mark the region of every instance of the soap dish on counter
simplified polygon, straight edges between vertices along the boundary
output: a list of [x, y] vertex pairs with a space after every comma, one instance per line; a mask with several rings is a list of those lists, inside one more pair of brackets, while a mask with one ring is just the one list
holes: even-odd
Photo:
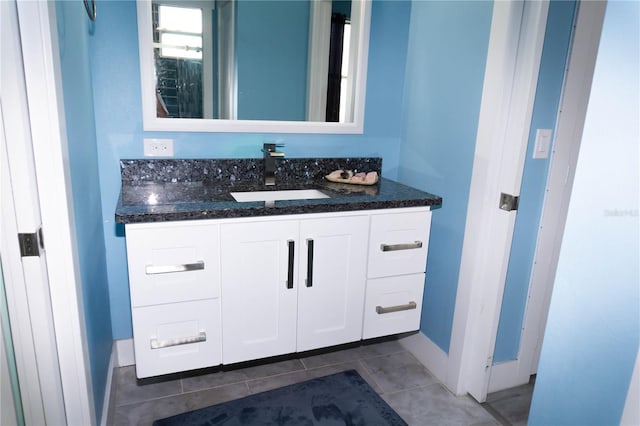
[[354, 174], [351, 170], [343, 170], [339, 169], [332, 172], [328, 175], [325, 176], [325, 179], [331, 182], [351, 184], [358, 185], [374, 185], [378, 182], [379, 178], [378, 173], [374, 171], [368, 173], [362, 172]]

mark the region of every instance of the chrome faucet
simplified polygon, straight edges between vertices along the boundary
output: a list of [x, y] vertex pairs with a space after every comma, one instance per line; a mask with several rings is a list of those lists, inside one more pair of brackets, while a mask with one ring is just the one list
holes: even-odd
[[268, 143], [264, 143], [262, 151], [264, 155], [264, 184], [267, 186], [275, 186], [275, 168], [276, 170], [275, 161], [275, 157], [284, 157], [286, 153], [275, 150], [279, 147], [285, 146], [281, 144]]

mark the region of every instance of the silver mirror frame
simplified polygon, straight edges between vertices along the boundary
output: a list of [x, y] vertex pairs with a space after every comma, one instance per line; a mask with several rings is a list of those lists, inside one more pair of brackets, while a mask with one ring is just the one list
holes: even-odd
[[265, 121], [243, 120], [163, 118], [157, 117], [152, 43], [151, 0], [137, 0], [137, 9], [143, 123], [143, 130], [148, 131], [200, 132], [280, 133], [341, 134], [363, 134], [364, 118], [371, 10], [371, 0], [352, 0], [352, 25], [357, 26], [358, 44], [357, 68], [354, 87], [353, 121], [349, 123], [298, 121]]

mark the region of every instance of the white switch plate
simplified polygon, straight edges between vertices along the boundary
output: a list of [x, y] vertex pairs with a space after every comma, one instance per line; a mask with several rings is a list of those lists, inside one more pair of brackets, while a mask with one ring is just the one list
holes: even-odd
[[552, 133], [552, 129], [537, 129], [536, 134], [533, 156], [534, 159], [543, 159], [548, 158]]
[[143, 138], [144, 148], [144, 156], [161, 157], [171, 157], [174, 155], [173, 144], [173, 140], [171, 139]]

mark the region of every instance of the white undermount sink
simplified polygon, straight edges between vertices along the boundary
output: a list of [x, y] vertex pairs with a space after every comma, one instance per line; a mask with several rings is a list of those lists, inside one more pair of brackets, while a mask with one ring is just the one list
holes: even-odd
[[293, 190], [263, 191], [239, 192], [231, 192], [231, 194], [237, 202], [264, 202], [288, 200], [318, 199], [325, 198], [330, 198], [329, 196], [318, 190], [312, 189], [307, 190]]

